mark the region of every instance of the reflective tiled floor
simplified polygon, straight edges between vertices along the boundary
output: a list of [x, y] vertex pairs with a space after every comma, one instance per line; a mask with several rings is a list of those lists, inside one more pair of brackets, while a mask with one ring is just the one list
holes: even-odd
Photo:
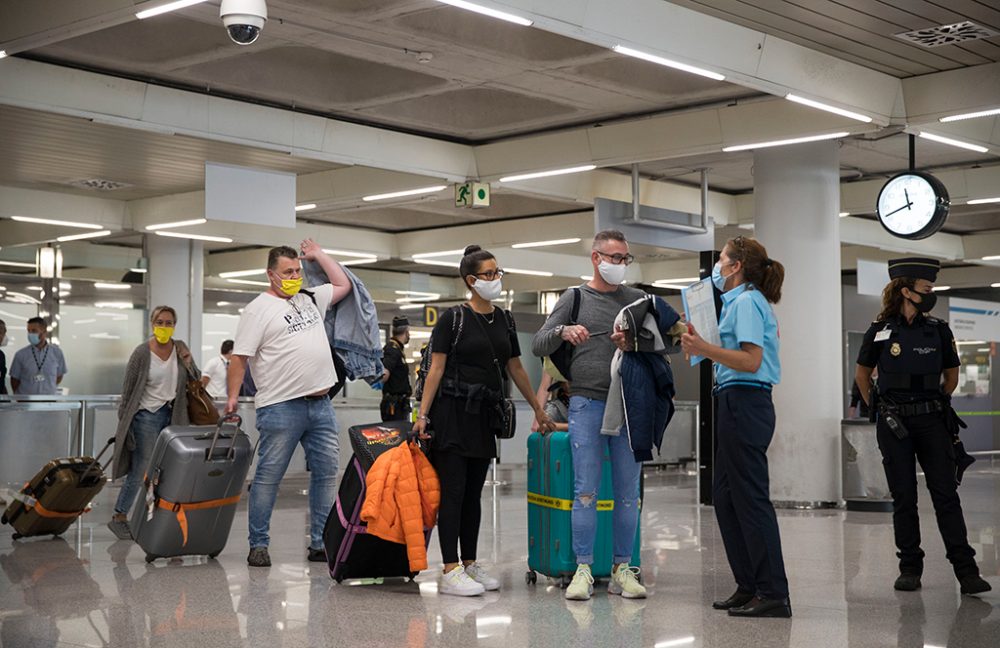
[[[1000, 591], [979, 598], [960, 597], [929, 509], [922, 512], [927, 557], [923, 591], [905, 594], [892, 591], [895, 568], [888, 514], [833, 512], [779, 512], [795, 617], [790, 620], [739, 620], [709, 609], [711, 600], [729, 595], [733, 588], [711, 509], [698, 508], [692, 478], [676, 473], [651, 471], [646, 482], [643, 565], [651, 596], [643, 602], [607, 596], [601, 588], [591, 602], [565, 602], [559, 589], [548, 584], [525, 585], [526, 521], [523, 479], [512, 475], [510, 486], [487, 490], [479, 559], [493, 564], [504, 585], [500, 592], [473, 599], [437, 596], [434, 573], [426, 572], [413, 583], [334, 585], [324, 565], [305, 562], [306, 499], [299, 484], [286, 483], [273, 522], [272, 569], [249, 569], [246, 564], [246, 510], [238, 515], [227, 550], [215, 561], [197, 558], [146, 565], [141, 551], [130, 542], [117, 541], [103, 525], [117, 488], [106, 489], [93, 512], [63, 538], [12, 542], [10, 527], [0, 530], [0, 644], [5, 648], [80, 646], [127, 648], [142, 646], [242, 647], [385, 646], [567, 646], [840, 647], [897, 646], [1000, 647]], [[972, 541], [987, 579], [1000, 590], [1000, 470], [986, 466], [969, 474], [962, 489]], [[439, 556], [434, 539], [430, 556]]]

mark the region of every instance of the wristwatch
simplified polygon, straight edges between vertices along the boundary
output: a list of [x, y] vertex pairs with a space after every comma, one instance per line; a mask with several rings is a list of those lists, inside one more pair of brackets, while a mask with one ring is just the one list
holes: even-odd
[[564, 325], [557, 325], [553, 330], [558, 337], [562, 337], [562, 334], [565, 327]]

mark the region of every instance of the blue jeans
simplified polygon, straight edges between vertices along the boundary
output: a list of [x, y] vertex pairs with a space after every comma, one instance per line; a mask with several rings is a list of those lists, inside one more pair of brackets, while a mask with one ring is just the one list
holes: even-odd
[[614, 564], [631, 562], [639, 517], [639, 499], [641, 464], [635, 460], [627, 435], [611, 436], [600, 434], [605, 407], [604, 401], [572, 395], [569, 410], [569, 433], [572, 451], [574, 472], [574, 499], [572, 507], [573, 548], [579, 564], [592, 564], [597, 527], [597, 512], [598, 492], [602, 477], [602, 466], [606, 448], [610, 452], [614, 497], [613, 520]]
[[323, 530], [334, 501], [338, 470], [339, 440], [335, 416], [330, 400], [324, 397], [316, 399], [299, 398], [267, 406], [256, 410], [256, 424], [260, 437], [258, 449], [258, 466], [250, 489], [249, 506], [249, 543], [251, 548], [268, 546], [270, 520], [280, 482], [284, 475], [297, 444], [304, 448], [310, 472], [309, 503], [310, 507], [310, 548], [323, 548]]
[[129, 514], [135, 499], [140, 490], [155, 442], [160, 432], [171, 423], [172, 407], [168, 402], [154, 413], [141, 408], [135, 415], [130, 426], [130, 432], [134, 439], [135, 447], [131, 454], [129, 471], [125, 478], [114, 508], [116, 514]]

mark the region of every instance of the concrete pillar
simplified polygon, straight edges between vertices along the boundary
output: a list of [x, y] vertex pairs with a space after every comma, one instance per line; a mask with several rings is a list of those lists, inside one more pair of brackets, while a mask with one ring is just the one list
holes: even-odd
[[841, 267], [839, 227], [839, 143], [830, 141], [758, 150], [754, 154], [755, 237], [766, 246], [769, 256], [786, 266], [781, 302], [774, 308], [780, 327], [782, 381], [774, 391], [777, 420], [775, 436], [769, 451], [772, 499], [781, 507], [796, 504], [821, 505], [841, 500], [840, 443], [840, 422], [842, 415], [842, 382]]
[[[146, 277], [148, 313], [157, 305], [169, 305], [177, 311], [178, 317], [175, 336], [188, 344], [198, 365], [202, 367], [203, 265], [203, 244], [197, 241], [151, 235], [146, 235], [145, 248], [149, 266]], [[147, 329], [151, 332], [147, 317]]]

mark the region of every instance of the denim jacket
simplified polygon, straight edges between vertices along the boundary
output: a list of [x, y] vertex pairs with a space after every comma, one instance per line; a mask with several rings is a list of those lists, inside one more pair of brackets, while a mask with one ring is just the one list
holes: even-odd
[[[327, 334], [333, 349], [344, 365], [347, 380], [365, 379], [370, 385], [380, 381], [383, 374], [381, 337], [375, 303], [364, 284], [348, 268], [343, 269], [352, 283], [352, 290], [339, 302], [335, 304], [326, 312], [324, 322]], [[328, 277], [317, 262], [303, 260], [303, 273], [309, 285], [320, 285], [328, 282]]]

